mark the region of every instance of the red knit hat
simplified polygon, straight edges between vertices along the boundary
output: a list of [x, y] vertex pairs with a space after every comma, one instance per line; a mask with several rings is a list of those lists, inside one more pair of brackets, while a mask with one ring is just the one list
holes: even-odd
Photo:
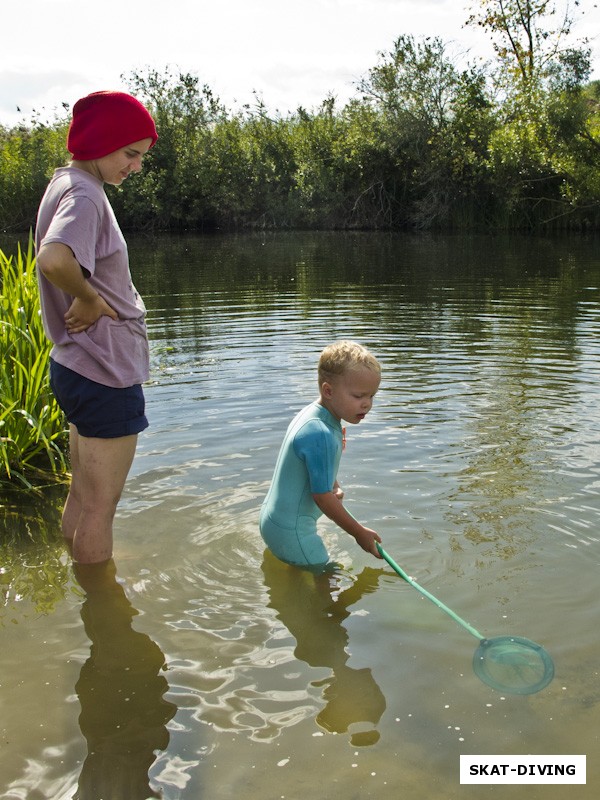
[[100, 91], [88, 95], [76, 102], [73, 108], [73, 117], [68, 131], [67, 148], [75, 160], [91, 160], [100, 158], [132, 143], [148, 138], [152, 139], [151, 148], [155, 144], [158, 138], [154, 121], [145, 107], [135, 98], [125, 93], [109, 91]]

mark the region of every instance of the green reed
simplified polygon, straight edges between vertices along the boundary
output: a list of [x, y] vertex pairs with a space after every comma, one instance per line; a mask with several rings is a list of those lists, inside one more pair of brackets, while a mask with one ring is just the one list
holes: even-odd
[[51, 346], [43, 330], [36, 275], [33, 241], [30, 234], [27, 250], [24, 254], [19, 245], [16, 257], [7, 256], [0, 249], [0, 487], [17, 486], [32, 490], [42, 481], [62, 479], [67, 471], [66, 451], [67, 439], [65, 419], [52, 394], [49, 385], [49, 358]]

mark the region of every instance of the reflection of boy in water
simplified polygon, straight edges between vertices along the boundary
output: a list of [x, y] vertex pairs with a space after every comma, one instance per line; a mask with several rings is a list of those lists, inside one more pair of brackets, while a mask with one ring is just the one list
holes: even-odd
[[280, 560], [298, 566], [323, 566], [330, 560], [327, 551], [317, 532], [317, 520], [323, 513], [355, 539], [362, 549], [380, 558], [375, 543], [382, 541], [377, 533], [358, 522], [342, 505], [343, 493], [337, 481], [337, 473], [343, 445], [342, 418], [351, 424], [357, 424], [366, 417], [372, 406], [373, 398], [379, 387], [381, 370], [376, 358], [362, 345], [349, 341], [339, 341], [325, 348], [321, 353], [318, 370], [320, 397], [297, 415], [289, 426], [279, 454], [273, 479], [261, 510], [260, 531], [265, 543]]
[[296, 640], [295, 656], [312, 667], [325, 667], [332, 670], [332, 676], [321, 682], [325, 705], [316, 718], [318, 724], [328, 732], [342, 733], [350, 729], [352, 743], [356, 745], [371, 745], [379, 739], [379, 732], [374, 729], [386, 707], [385, 699], [369, 668], [356, 669], [348, 666], [348, 633], [342, 622], [350, 615], [349, 607], [360, 601], [363, 596], [375, 591], [383, 571], [365, 567], [351, 585], [334, 596], [340, 576], [323, 574], [315, 575], [308, 571], [292, 569], [278, 560], [267, 550], [264, 555], [262, 567], [270, 599], [269, 605]]
[[83, 766], [74, 800], [98, 800], [103, 797], [112, 800], [143, 800], [163, 796], [150, 788], [148, 771], [156, 759], [156, 751], [167, 749], [169, 735], [166, 725], [176, 712], [176, 706], [163, 698], [169, 687], [163, 673], [165, 658], [158, 645], [146, 635], [132, 629], [132, 619], [137, 613], [128, 600], [122, 587], [117, 581], [114, 561], [101, 565], [75, 565], [76, 577], [87, 595], [80, 611], [86, 632], [91, 642], [90, 656], [83, 666], [75, 688], [81, 705], [80, 728], [87, 741], [88, 753]]

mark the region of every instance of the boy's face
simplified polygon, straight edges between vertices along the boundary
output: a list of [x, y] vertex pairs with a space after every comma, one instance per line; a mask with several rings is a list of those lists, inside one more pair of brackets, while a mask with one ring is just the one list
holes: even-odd
[[338, 419], [342, 419], [351, 424], [356, 424], [366, 417], [372, 406], [374, 396], [379, 388], [380, 380], [379, 374], [365, 367], [359, 367], [339, 376], [334, 377], [331, 381], [323, 383], [321, 389], [321, 403]]

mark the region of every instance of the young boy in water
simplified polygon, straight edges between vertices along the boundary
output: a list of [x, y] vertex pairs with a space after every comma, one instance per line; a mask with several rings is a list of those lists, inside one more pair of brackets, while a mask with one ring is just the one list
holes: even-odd
[[336, 479], [343, 446], [342, 419], [351, 424], [358, 424], [370, 410], [381, 380], [381, 369], [377, 360], [366, 348], [355, 342], [344, 340], [329, 345], [321, 353], [318, 367], [319, 399], [300, 411], [289, 426], [278, 456], [273, 479], [261, 510], [260, 532], [269, 549], [283, 562], [302, 567], [324, 567], [330, 559], [317, 530], [317, 520], [323, 513], [355, 539], [363, 550], [380, 558], [376, 545], [381, 539], [377, 533], [358, 522], [342, 505], [343, 492]]

